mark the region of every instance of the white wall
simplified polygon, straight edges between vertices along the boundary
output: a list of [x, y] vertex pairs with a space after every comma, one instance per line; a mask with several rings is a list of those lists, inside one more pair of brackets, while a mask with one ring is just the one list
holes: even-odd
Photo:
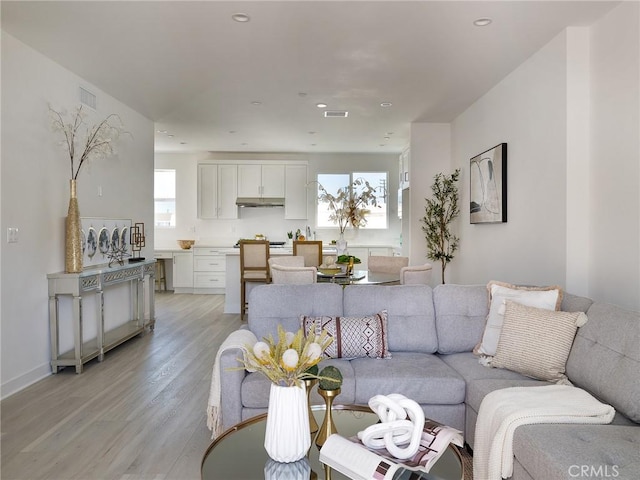
[[587, 207], [591, 213], [589, 286], [593, 296], [599, 299], [640, 311], [640, 63], [640, 4], [636, 2], [624, 2], [597, 23], [592, 29], [591, 42], [592, 114], [591, 118], [592, 140], [592, 163], [590, 183], [591, 199]]
[[[441, 283], [442, 270], [441, 265], [427, 258], [427, 250], [426, 241], [422, 229], [423, 223], [419, 220], [425, 216], [425, 199], [432, 196], [431, 188], [436, 174], [441, 173], [448, 175], [452, 173], [451, 162], [451, 124], [433, 123], [413, 123], [411, 129], [411, 147], [409, 203], [407, 218], [403, 218], [403, 222], [407, 221], [409, 230], [409, 250], [410, 264], [415, 265], [427, 263], [432, 263], [433, 267], [431, 279], [434, 285]], [[448, 269], [446, 275], [446, 282], [451, 278]], [[452, 229], [456, 229], [455, 224]]]
[[[453, 122], [452, 128], [453, 156], [454, 166], [462, 169], [460, 194], [461, 210], [459, 229], [461, 239], [459, 253], [452, 263], [451, 278], [453, 283], [484, 283], [492, 279], [521, 283], [565, 285], [566, 166], [566, 37], [562, 33], [509, 75]], [[508, 222], [500, 224], [470, 224], [469, 205], [469, 159], [502, 142], [508, 143], [507, 177], [508, 181]]]
[[[445, 129], [438, 133], [430, 125], [412, 127], [412, 190], [419, 184], [414, 173], [420, 168], [425, 192], [432, 181], [433, 170], [449, 172], [459, 166], [462, 170], [460, 186], [461, 216], [454, 227], [461, 237], [460, 248], [448, 271], [447, 282], [464, 284], [485, 283], [491, 279], [530, 284], [559, 284], [571, 292], [640, 311], [640, 143], [639, 3], [624, 2], [591, 27], [572, 27], [561, 33], [500, 82], [452, 122], [450, 135]], [[471, 225], [469, 221], [469, 159], [502, 142], [508, 143], [508, 223]], [[435, 158], [430, 152], [451, 135], [451, 154], [449, 162], [443, 161], [447, 148], [441, 148], [442, 158]], [[412, 192], [412, 223], [416, 220], [419, 196]], [[425, 142], [420, 137], [427, 138], [421, 128], [436, 136]], [[414, 229], [410, 238], [414, 242], [420, 238]]]
[[[117, 155], [84, 167], [78, 178], [78, 195], [81, 216], [127, 218], [147, 224], [147, 246], [142, 255], [153, 256], [153, 123], [64, 68], [2, 31], [2, 94], [1, 233], [9, 227], [19, 227], [19, 243], [1, 242], [2, 257], [1, 272], [1, 374], [2, 396], [6, 396], [50, 373], [50, 350], [46, 274], [64, 270], [64, 220], [68, 206], [70, 173], [66, 153], [58, 144], [59, 138], [50, 129], [48, 103], [57, 108], [72, 110], [79, 104], [79, 85], [97, 94], [99, 103], [96, 118], [100, 120], [110, 113], [118, 113], [133, 138], [120, 141]], [[97, 196], [101, 185], [102, 197]]]
[[308, 220], [284, 220], [284, 208], [240, 208], [238, 220], [202, 220], [197, 218], [197, 163], [203, 160], [239, 160], [272, 161], [299, 160], [308, 162], [308, 181], [314, 180], [318, 173], [340, 173], [354, 171], [389, 171], [389, 229], [358, 230], [348, 229], [345, 235], [349, 243], [398, 245], [401, 225], [397, 215], [398, 155], [390, 154], [244, 154], [211, 152], [190, 154], [156, 153], [155, 168], [176, 168], [177, 182], [176, 229], [157, 228], [156, 248], [176, 248], [176, 239], [192, 238], [202, 243], [223, 246], [231, 246], [240, 238], [251, 238], [257, 233], [265, 234], [272, 241], [286, 241], [286, 232], [300, 228], [303, 233], [307, 224], [316, 232], [316, 239], [328, 241], [338, 237], [338, 229], [316, 229], [315, 224], [315, 207], [314, 188], [310, 186], [308, 197]]

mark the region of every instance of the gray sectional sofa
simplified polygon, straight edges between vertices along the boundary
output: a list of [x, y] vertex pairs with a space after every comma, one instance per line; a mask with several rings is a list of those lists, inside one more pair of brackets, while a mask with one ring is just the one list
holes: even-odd
[[[530, 386], [547, 384], [512, 371], [482, 366], [472, 351], [482, 336], [489, 305], [485, 285], [441, 285], [434, 288], [424, 285], [380, 286], [340, 286], [333, 284], [265, 285], [254, 288], [250, 293], [248, 327], [259, 339], [275, 332], [279, 323], [292, 332], [300, 328], [299, 315], [361, 316], [374, 314], [384, 309], [388, 312], [388, 346], [393, 358], [385, 359], [365, 358], [324, 360], [321, 365], [333, 364], [341, 370], [345, 381], [336, 404], [365, 404], [375, 394], [401, 393], [419, 403], [428, 417], [462, 430], [468, 445], [473, 448], [475, 423], [482, 398], [492, 390], [514, 386]], [[582, 311], [588, 315], [588, 323], [579, 329], [567, 361], [566, 372], [570, 381], [616, 409], [616, 416], [610, 425], [534, 425], [519, 427], [514, 436], [514, 472], [512, 478], [545, 480], [579, 478], [595, 478], [640, 479], [640, 319], [638, 314], [614, 306], [594, 303], [590, 299], [564, 293], [561, 310]], [[222, 416], [225, 429], [241, 421], [267, 411], [270, 383], [262, 374], [237, 370], [240, 351], [228, 350], [221, 357]], [[314, 391], [311, 402], [321, 404], [322, 400]]]

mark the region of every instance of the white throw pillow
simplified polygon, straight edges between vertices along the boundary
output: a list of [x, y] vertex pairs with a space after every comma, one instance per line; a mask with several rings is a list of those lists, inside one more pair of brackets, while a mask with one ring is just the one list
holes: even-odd
[[503, 324], [505, 308], [505, 301], [510, 300], [527, 306], [552, 310], [559, 310], [562, 300], [562, 288], [558, 286], [542, 287], [523, 287], [495, 281], [490, 281], [487, 286], [489, 294], [490, 308], [481, 342], [474, 349], [475, 355], [490, 356], [495, 355]]

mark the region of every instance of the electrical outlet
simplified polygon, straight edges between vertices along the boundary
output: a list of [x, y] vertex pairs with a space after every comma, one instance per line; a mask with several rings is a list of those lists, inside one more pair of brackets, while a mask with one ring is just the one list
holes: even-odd
[[8, 227], [7, 230], [7, 243], [17, 243], [18, 241], [18, 235], [19, 231], [18, 228], [14, 227]]

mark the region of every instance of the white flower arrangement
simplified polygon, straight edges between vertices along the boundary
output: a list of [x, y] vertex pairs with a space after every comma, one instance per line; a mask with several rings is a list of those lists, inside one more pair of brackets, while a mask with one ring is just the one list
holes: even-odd
[[324, 329], [319, 336], [312, 332], [305, 338], [302, 328], [295, 333], [285, 331], [283, 327], [278, 325], [278, 339], [276, 343], [271, 335], [263, 340], [247, 346], [245, 358], [241, 360], [247, 370], [261, 372], [271, 380], [274, 384], [282, 386], [302, 386], [303, 380], [310, 378], [319, 378], [307, 371], [319, 363], [322, 358], [322, 353], [334, 341]]
[[70, 163], [71, 179], [76, 180], [83, 165], [93, 159], [104, 158], [115, 154], [115, 142], [122, 134], [127, 133], [124, 129], [121, 119], [117, 114], [111, 114], [99, 123], [90, 127], [85, 123], [86, 115], [81, 106], [76, 109], [75, 113], [70, 116], [70, 120], [66, 121], [67, 111], [58, 112], [49, 106], [52, 130], [56, 132], [62, 132], [64, 138], [61, 143], [69, 153]]

